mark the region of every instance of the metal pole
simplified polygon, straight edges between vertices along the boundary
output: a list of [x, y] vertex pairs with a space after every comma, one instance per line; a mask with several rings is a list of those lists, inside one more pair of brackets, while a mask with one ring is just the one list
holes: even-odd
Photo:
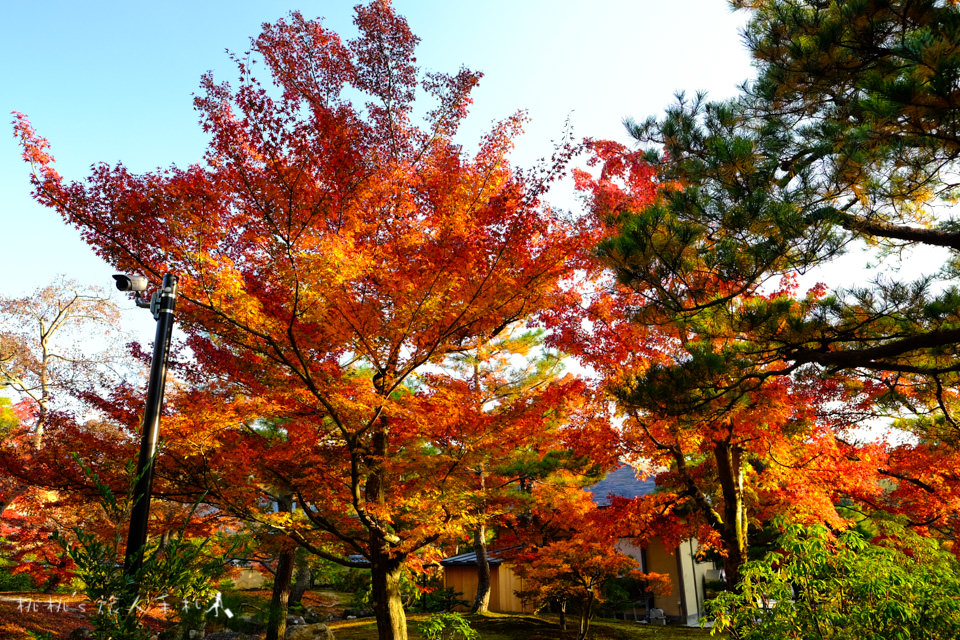
[[177, 291], [177, 277], [167, 273], [163, 278], [154, 314], [157, 321], [156, 335], [142, 428], [142, 439], [137, 468], [137, 480], [134, 492], [134, 502], [127, 542], [124, 566], [125, 576], [134, 577], [142, 566], [144, 548], [146, 541], [155, 456], [159, 431], [159, 422], [166, 376], [168, 354], [174, 320], [174, 314]]

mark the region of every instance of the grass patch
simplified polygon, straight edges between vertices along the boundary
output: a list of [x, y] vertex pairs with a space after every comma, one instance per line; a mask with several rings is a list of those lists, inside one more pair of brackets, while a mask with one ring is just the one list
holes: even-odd
[[[576, 638], [576, 619], [568, 620], [568, 630], [564, 633], [560, 631], [556, 616], [545, 616], [497, 614], [466, 615], [473, 628], [479, 632], [481, 640], [556, 640], [564, 638]], [[667, 626], [655, 626], [622, 621], [598, 619], [592, 623], [590, 637], [596, 640], [705, 640], [710, 637], [707, 629]], [[375, 622], [370, 618], [328, 623], [338, 640], [369, 640], [377, 635]], [[408, 631], [410, 640], [424, 640], [416, 633], [417, 621], [427, 618], [427, 614], [408, 615]], [[725, 634], [714, 637], [726, 638]]]

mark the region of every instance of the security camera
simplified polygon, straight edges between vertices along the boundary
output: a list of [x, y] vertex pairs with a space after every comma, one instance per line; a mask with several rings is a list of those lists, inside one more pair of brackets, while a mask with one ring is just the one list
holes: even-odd
[[112, 276], [116, 282], [117, 290], [129, 292], [144, 292], [149, 284], [147, 278], [143, 276], [130, 276], [123, 274], [116, 274]]

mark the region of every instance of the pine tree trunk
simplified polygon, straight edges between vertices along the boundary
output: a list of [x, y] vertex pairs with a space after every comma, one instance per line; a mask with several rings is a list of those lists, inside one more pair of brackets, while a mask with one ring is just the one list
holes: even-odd
[[724, 559], [724, 567], [728, 588], [737, 589], [739, 584], [742, 566], [747, 561], [747, 523], [743, 491], [742, 450], [723, 443], [716, 446], [714, 452], [717, 463], [718, 476], [723, 494], [723, 524], [720, 532], [727, 555]]
[[372, 563], [372, 578], [373, 604], [377, 622], [378, 640], [407, 640], [406, 618], [404, 613], [400, 589], [400, 580], [402, 572], [402, 564], [395, 559], [375, 558]]
[[478, 577], [478, 584], [475, 598], [473, 606], [471, 610], [472, 613], [488, 613], [491, 587], [491, 575], [486, 545], [486, 530], [485, 526], [481, 524], [474, 532], [474, 548], [476, 555], [476, 562]]

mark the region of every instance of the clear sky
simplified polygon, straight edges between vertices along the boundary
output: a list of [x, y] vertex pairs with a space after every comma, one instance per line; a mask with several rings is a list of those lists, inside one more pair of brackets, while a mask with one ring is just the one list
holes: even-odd
[[[739, 34], [746, 17], [731, 12], [723, 0], [394, 0], [394, 6], [421, 39], [417, 60], [423, 69], [454, 72], [463, 64], [486, 74], [477, 91], [463, 142], [475, 141], [491, 122], [524, 108], [532, 120], [517, 145], [514, 162], [522, 166], [551, 153], [551, 140], [558, 138], [569, 115], [575, 135], [626, 140], [621, 121], [626, 117], [644, 118], [661, 112], [677, 90], [707, 90], [712, 98], [728, 97], [753, 73]], [[211, 69], [218, 80], [235, 80], [235, 69], [225, 50], [243, 53], [261, 25], [299, 9], [306, 17], [324, 16], [327, 25], [346, 37], [353, 37], [353, 1], [175, 0], [152, 2], [104, 0], [1, 1], [0, 35], [0, 107], [26, 113], [40, 134], [50, 139], [58, 170], [67, 179], [83, 179], [94, 162], [123, 163], [136, 172], [200, 161], [206, 142], [191, 105], [201, 74]], [[61, 272], [90, 285], [112, 286], [111, 271], [55, 213], [32, 202], [27, 171], [9, 125], [0, 140], [0, 296], [17, 295], [49, 283]], [[566, 197], [558, 204], [569, 208], [577, 205]]]

